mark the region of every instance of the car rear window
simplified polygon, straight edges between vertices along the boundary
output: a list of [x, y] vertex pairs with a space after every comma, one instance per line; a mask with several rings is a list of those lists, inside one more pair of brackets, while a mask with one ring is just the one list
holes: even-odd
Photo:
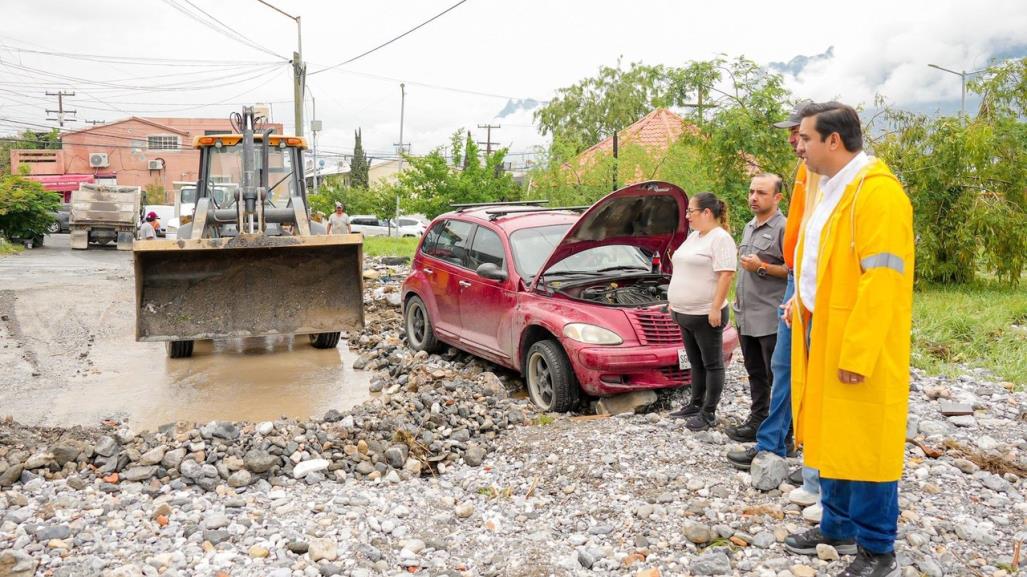
[[435, 224], [422, 246], [422, 252], [429, 256], [461, 266], [466, 266], [465, 261], [466, 244], [474, 225], [470, 223], [456, 220], [448, 220]]

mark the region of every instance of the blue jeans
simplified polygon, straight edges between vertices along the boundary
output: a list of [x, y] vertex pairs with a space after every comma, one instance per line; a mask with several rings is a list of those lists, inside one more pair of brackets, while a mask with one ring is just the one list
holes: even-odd
[[[782, 457], [786, 457], [788, 436], [792, 421], [791, 392], [791, 348], [792, 329], [783, 321], [780, 309], [777, 315], [779, 319], [776, 344], [771, 360], [771, 370], [773, 377], [769, 414], [757, 430], [757, 451], [769, 451]], [[789, 272], [783, 302], [787, 302], [795, 292], [795, 281], [793, 273]]]
[[823, 535], [831, 539], [856, 539], [858, 545], [874, 554], [892, 553], [897, 533], [897, 522], [899, 514], [897, 481], [889, 482], [872, 482], [841, 480], [821, 478], [820, 482], [823, 511], [820, 529]]
[[[789, 432], [792, 423], [791, 390], [791, 345], [792, 329], [783, 321], [782, 310], [778, 312], [779, 321], [776, 346], [771, 359], [771, 370], [773, 377], [769, 415], [762, 423], [757, 432], [757, 451], [769, 451], [782, 457], [786, 457]], [[804, 488], [811, 493], [819, 493], [819, 473], [815, 468], [803, 467]], [[790, 271], [787, 278], [786, 290], [782, 302], [787, 302], [795, 293], [795, 275]]]

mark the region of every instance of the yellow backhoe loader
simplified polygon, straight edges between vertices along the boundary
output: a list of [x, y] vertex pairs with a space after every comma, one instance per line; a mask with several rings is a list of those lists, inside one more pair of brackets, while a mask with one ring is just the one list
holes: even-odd
[[303, 138], [275, 134], [256, 125], [252, 108], [248, 107], [231, 119], [238, 133], [197, 137], [193, 145], [200, 150], [196, 205], [190, 222], [181, 224], [174, 240], [138, 240], [133, 243], [136, 295], [136, 341], [165, 341], [170, 358], [190, 357], [194, 340], [306, 334], [315, 348], [335, 348], [343, 331], [359, 330], [363, 325], [362, 236], [358, 234], [325, 235], [325, 226], [310, 219], [304, 180]]

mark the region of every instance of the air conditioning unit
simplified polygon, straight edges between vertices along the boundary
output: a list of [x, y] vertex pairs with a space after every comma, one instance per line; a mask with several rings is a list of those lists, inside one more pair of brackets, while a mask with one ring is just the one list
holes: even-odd
[[109, 167], [109, 159], [107, 153], [90, 153], [89, 158], [89, 163], [90, 167], [95, 168], [102, 168]]
[[154, 160], [148, 160], [148, 169], [152, 171], [153, 170], [163, 170], [164, 166], [164, 162], [159, 159]]

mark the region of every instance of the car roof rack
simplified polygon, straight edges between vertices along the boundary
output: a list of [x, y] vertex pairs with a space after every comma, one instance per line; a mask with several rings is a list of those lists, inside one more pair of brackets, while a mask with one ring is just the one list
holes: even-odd
[[487, 210], [485, 213], [491, 222], [502, 216], [513, 214], [540, 212], [566, 211], [581, 212], [588, 209], [592, 205], [585, 205], [581, 206], [555, 207], [519, 208], [513, 208], [494, 210]]
[[519, 201], [499, 201], [479, 203], [458, 203], [450, 204], [451, 208], [456, 209], [460, 212], [470, 209], [475, 208], [495, 206], [536, 206], [548, 204], [549, 200], [544, 199], [539, 200]]

